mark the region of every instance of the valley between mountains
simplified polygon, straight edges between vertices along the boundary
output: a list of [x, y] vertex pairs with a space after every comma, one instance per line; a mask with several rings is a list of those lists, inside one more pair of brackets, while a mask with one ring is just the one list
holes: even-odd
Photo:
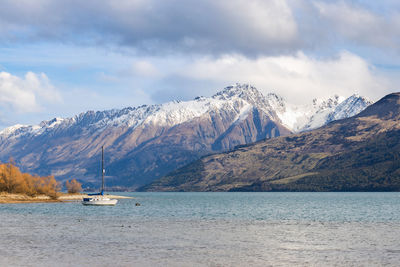
[[[337, 96], [327, 99], [315, 99], [307, 106], [294, 106], [286, 103], [284, 99], [273, 93], [264, 95], [255, 87], [245, 84], [237, 84], [225, 88], [211, 97], [198, 97], [191, 101], [177, 101], [158, 105], [131, 107], [119, 110], [89, 111], [70, 118], [58, 118], [35, 125], [16, 125], [0, 131], [0, 161], [5, 162], [12, 158], [23, 171], [44, 175], [53, 175], [60, 181], [76, 178], [87, 188], [98, 188], [100, 171], [100, 147], [105, 145], [106, 177], [107, 187], [112, 190], [135, 190], [141, 186], [141, 190], [184, 191], [223, 191], [236, 190], [240, 191], [291, 190], [283, 186], [312, 179], [334, 167], [340, 162], [331, 158], [358, 149], [375, 138], [382, 140], [391, 140], [384, 134], [391, 134], [392, 130], [376, 130], [380, 128], [395, 127], [392, 120], [385, 117], [363, 116], [371, 107], [353, 119], [342, 120], [356, 115], [372, 104], [367, 98], [355, 95], [345, 98]], [[294, 190], [308, 190], [313, 188], [299, 185]]]

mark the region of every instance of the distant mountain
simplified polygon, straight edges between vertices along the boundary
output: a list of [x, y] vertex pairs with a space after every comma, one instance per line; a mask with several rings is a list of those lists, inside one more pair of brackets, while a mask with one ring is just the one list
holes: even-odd
[[[394, 93], [385, 97], [354, 117], [336, 121], [318, 129], [289, 136], [260, 141], [253, 144], [240, 146], [229, 152], [207, 156], [179, 169], [141, 189], [151, 191], [400, 191], [400, 93]], [[336, 109], [346, 113], [350, 110], [338, 104]], [[348, 101], [356, 104], [358, 97], [354, 97]]]
[[327, 99], [313, 99], [312, 104], [299, 106], [290, 105], [285, 102], [285, 100], [275, 94], [268, 94], [267, 97], [271, 106], [276, 113], [283, 124], [294, 132], [300, 132], [312, 130], [323, 126], [332, 121], [347, 118], [356, 115], [373, 103], [366, 98], [355, 94], [346, 99], [336, 95]]
[[366, 107], [370, 102], [363, 98], [355, 96], [343, 101], [338, 98], [323, 101], [315, 100], [310, 110], [305, 111], [308, 107], [296, 108], [285, 103], [283, 99], [273, 94], [264, 95], [253, 86], [237, 84], [228, 87], [211, 97], [198, 97], [191, 101], [179, 102], [175, 101], [164, 104], [95, 112], [89, 111], [71, 118], [58, 118], [33, 126], [16, 125], [0, 132], [0, 161], [7, 161], [11, 156], [23, 170], [42, 175], [54, 175], [60, 180], [76, 178], [87, 186], [98, 186], [100, 146], [104, 145], [106, 149], [107, 183], [109, 187], [134, 189], [208, 154], [230, 150], [236, 146], [274, 137], [287, 135], [293, 132], [312, 129], [335, 119], [352, 115]]

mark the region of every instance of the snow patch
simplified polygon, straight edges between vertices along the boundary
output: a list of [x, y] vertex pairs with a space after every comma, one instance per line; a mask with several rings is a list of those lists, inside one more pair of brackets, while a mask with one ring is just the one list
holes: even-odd
[[190, 101], [174, 101], [159, 105], [145, 105], [134, 108], [130, 107], [119, 110], [93, 111], [82, 113], [72, 118], [55, 118], [51, 120], [42, 122], [38, 125], [27, 126], [18, 124], [7, 128], [0, 132], [0, 136], [3, 140], [7, 138], [14, 138], [25, 135], [39, 135], [44, 133], [76, 126], [82, 129], [88, 129], [96, 131], [102, 131], [108, 127], [128, 127], [133, 129], [141, 125], [146, 124], [171, 127], [197, 118], [207, 113], [218, 112], [228, 113], [235, 117], [235, 121], [242, 121], [246, 119], [254, 107], [262, 111], [272, 120], [279, 122], [294, 132], [299, 132], [314, 129], [324, 125], [331, 121], [356, 115], [373, 102], [355, 94], [347, 99], [337, 96], [326, 99], [314, 99], [309, 105], [299, 106], [290, 105], [281, 97], [273, 93], [264, 95], [254, 87], [248, 84], [236, 84], [225, 88], [211, 97], [198, 97]]
[[18, 130], [24, 127], [28, 127], [25, 125], [19, 124], [15, 124], [17, 125], [11, 126], [6, 128], [1, 131], [0, 132], [0, 136], [2, 136], [6, 137], [11, 135], [17, 131]]

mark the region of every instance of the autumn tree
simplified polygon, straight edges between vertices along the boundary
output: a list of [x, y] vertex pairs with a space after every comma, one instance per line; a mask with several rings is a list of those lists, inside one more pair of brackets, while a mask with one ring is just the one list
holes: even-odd
[[67, 189], [68, 193], [80, 193], [78, 192], [82, 191], [82, 187], [81, 183], [80, 183], [75, 179], [70, 180], [72, 181], [67, 181], [66, 180], [65, 185]]
[[22, 173], [19, 168], [10, 163], [0, 164], [0, 192], [17, 193], [33, 196], [40, 194], [47, 195], [54, 199], [58, 198], [58, 193], [60, 190], [60, 184], [55, 180], [54, 176], [41, 177], [37, 176], [33, 176], [27, 173]]
[[34, 177], [35, 179], [35, 183], [34, 183], [38, 194], [44, 194], [49, 196], [54, 199], [58, 199], [58, 194], [61, 188], [60, 183], [59, 183], [55, 180], [54, 176], [49, 176], [45, 177]]

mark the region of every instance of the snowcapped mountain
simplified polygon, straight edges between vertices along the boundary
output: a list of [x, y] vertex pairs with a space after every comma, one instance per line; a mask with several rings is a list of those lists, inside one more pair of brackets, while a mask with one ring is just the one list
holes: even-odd
[[0, 132], [0, 161], [7, 161], [11, 156], [23, 170], [43, 175], [55, 175], [59, 180], [76, 178], [88, 185], [96, 185], [98, 180], [100, 146], [104, 145], [106, 149], [107, 173], [107, 185], [115, 187], [121, 186], [133, 188], [147, 183], [206, 154], [229, 150], [238, 145], [319, 127], [330, 121], [354, 115], [371, 103], [359, 96], [353, 96], [345, 100], [337, 97], [323, 101], [315, 100], [312, 105], [300, 107], [289, 105], [280, 97], [274, 94], [264, 95], [254, 87], [246, 84], [237, 84], [226, 88], [211, 97], [198, 97], [190, 101], [174, 101], [159, 105], [145, 105], [134, 108], [130, 107], [119, 110], [97, 111], [89, 111], [70, 118], [56, 118], [33, 126], [17, 125], [7, 128]]
[[90, 111], [83, 113], [71, 118], [55, 118], [51, 120], [42, 122], [38, 125], [17, 125], [7, 128], [0, 132], [0, 138], [14, 138], [26, 135], [35, 136], [40, 135], [53, 129], [59, 130], [77, 126], [99, 130], [112, 126], [116, 127], [125, 126], [135, 130], [138, 126], [149, 125], [155, 125], [165, 127], [169, 127], [184, 123], [199, 117], [207, 113], [223, 110], [227, 112], [231, 112], [235, 117], [234, 122], [246, 117], [253, 107], [258, 108], [276, 120], [276, 115], [271, 108], [267, 99], [253, 86], [236, 84], [238, 85], [227, 87], [222, 91], [209, 98], [203, 97], [198, 97], [194, 100], [182, 102], [180, 101], [174, 101], [159, 105], [153, 105], [149, 106], [145, 105], [134, 108], [130, 107], [119, 110], [111, 110], [94, 112]]
[[355, 94], [347, 98], [336, 96], [324, 100], [318, 99], [313, 99], [312, 103], [308, 105], [296, 106], [288, 104], [280, 97], [275, 94], [268, 94], [267, 96], [270, 100], [270, 105], [280, 119], [281, 123], [290, 129], [294, 132], [300, 132], [312, 130], [323, 126], [332, 121], [351, 117], [359, 113], [373, 103], [366, 98]]

